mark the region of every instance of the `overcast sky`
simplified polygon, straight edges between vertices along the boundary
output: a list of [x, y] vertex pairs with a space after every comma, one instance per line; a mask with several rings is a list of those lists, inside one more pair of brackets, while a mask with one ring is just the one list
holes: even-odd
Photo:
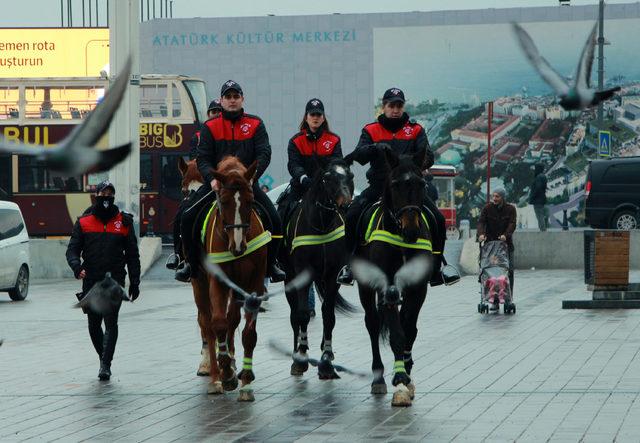
[[[323, 0], [319, 1], [285, 0], [222, 1], [218, 0], [173, 0], [173, 17], [260, 16], [269, 14], [282, 15], [296, 15], [342, 13], [402, 12], [411, 11], [423, 11], [538, 6], [558, 6], [558, 0], [383, 0]], [[0, 16], [0, 27], [45, 27], [60, 26], [60, 0], [2, 0], [4, 7]], [[73, 0], [73, 22], [75, 26], [82, 25], [82, 0]], [[104, 26], [106, 0], [97, 0], [99, 6], [100, 23]], [[598, 0], [570, 0], [573, 5], [597, 4]], [[88, 23], [88, 4], [96, 5], [95, 0], [85, 0], [85, 23]], [[629, 3], [629, 0], [608, 0], [607, 3]], [[159, 16], [160, 0], [156, 0], [156, 15]], [[142, 0], [146, 8], [147, 0]], [[154, 0], [148, 0], [151, 5]]]

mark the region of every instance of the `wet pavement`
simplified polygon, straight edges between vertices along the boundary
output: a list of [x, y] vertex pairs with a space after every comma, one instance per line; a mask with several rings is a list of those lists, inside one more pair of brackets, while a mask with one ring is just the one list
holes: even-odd
[[[0, 297], [0, 335], [5, 341], [0, 350], [0, 442], [33, 439], [40, 441], [177, 441], [396, 441], [638, 441], [640, 437], [640, 312], [633, 310], [561, 310], [562, 299], [590, 298], [579, 271], [526, 271], [516, 273], [516, 316], [477, 314], [478, 278], [466, 276], [458, 286], [431, 289], [420, 317], [413, 376], [417, 391], [411, 408], [392, 408], [390, 394], [375, 397], [369, 393], [370, 379], [344, 375], [339, 380], [321, 381], [312, 367], [302, 378], [289, 375], [290, 359], [272, 352], [266, 344], [271, 338], [288, 347], [292, 341], [285, 298], [270, 299], [267, 312], [258, 317], [258, 347], [254, 357], [255, 403], [237, 403], [237, 391], [216, 397], [206, 395], [208, 379], [195, 376], [201, 350], [191, 287], [173, 281], [159, 263], [143, 280], [140, 300], [121, 309], [120, 333], [110, 382], [97, 381], [98, 362], [86, 329], [86, 318], [79, 310], [71, 309], [78, 283], [71, 280], [33, 282], [27, 302], [11, 303], [8, 297]], [[368, 372], [372, 356], [361, 311], [348, 318], [339, 314], [333, 341], [337, 364]], [[318, 357], [322, 321], [318, 316], [310, 325], [311, 356]], [[393, 358], [388, 346], [382, 350], [387, 373], [392, 369]], [[358, 303], [355, 288], [341, 291], [353, 303]]]

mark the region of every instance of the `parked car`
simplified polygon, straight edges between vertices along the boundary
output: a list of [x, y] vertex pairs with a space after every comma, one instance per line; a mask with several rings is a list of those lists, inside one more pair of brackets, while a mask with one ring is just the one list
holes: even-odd
[[27, 297], [29, 286], [30, 265], [29, 248], [29, 238], [22, 214], [18, 205], [12, 202], [0, 201], [0, 291], [9, 293], [10, 298], [15, 301], [21, 301]]
[[625, 230], [637, 229], [640, 224], [640, 157], [624, 157], [605, 160], [595, 160], [590, 163], [588, 170], [585, 191], [586, 200], [585, 205], [585, 211], [586, 223], [594, 228]]

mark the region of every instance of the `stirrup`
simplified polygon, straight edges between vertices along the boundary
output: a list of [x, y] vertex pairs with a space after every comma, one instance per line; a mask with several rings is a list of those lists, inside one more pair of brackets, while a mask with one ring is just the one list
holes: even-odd
[[454, 284], [459, 282], [461, 278], [459, 272], [455, 267], [451, 265], [445, 264], [442, 269], [441, 272], [445, 286], [450, 286]]
[[[185, 261], [181, 260], [179, 254], [175, 253], [170, 254], [167, 259], [165, 263], [165, 266], [167, 269], [174, 270], [178, 269], [183, 262]], [[172, 260], [173, 257], [177, 258], [177, 260]]]
[[336, 279], [336, 282], [341, 285], [349, 286], [353, 286], [354, 284], [354, 278], [351, 270], [349, 266], [350, 265], [345, 265], [340, 271]]

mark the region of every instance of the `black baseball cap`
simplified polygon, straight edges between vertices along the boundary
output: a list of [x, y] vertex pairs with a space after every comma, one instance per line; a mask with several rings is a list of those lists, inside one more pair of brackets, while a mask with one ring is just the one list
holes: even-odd
[[208, 111], [217, 110], [222, 110], [222, 106], [220, 101], [219, 99], [215, 99], [211, 101], [208, 108]]
[[400, 102], [405, 104], [405, 97], [403, 91], [398, 88], [391, 88], [386, 90], [384, 94], [382, 99], [383, 103]]
[[221, 90], [221, 96], [225, 95], [226, 92], [230, 90], [234, 90], [238, 92], [240, 95], [244, 95], [241, 87], [238, 83], [233, 80], [228, 80], [222, 85]]
[[316, 113], [324, 114], [324, 106], [321, 100], [317, 99], [318, 98], [314, 98], [310, 100], [306, 103], [305, 114]]
[[99, 183], [96, 187], [96, 194], [101, 192], [108, 188], [112, 188], [111, 189], [115, 195], [115, 191], [116, 193], [115, 186], [108, 180], [104, 180], [103, 182]]

